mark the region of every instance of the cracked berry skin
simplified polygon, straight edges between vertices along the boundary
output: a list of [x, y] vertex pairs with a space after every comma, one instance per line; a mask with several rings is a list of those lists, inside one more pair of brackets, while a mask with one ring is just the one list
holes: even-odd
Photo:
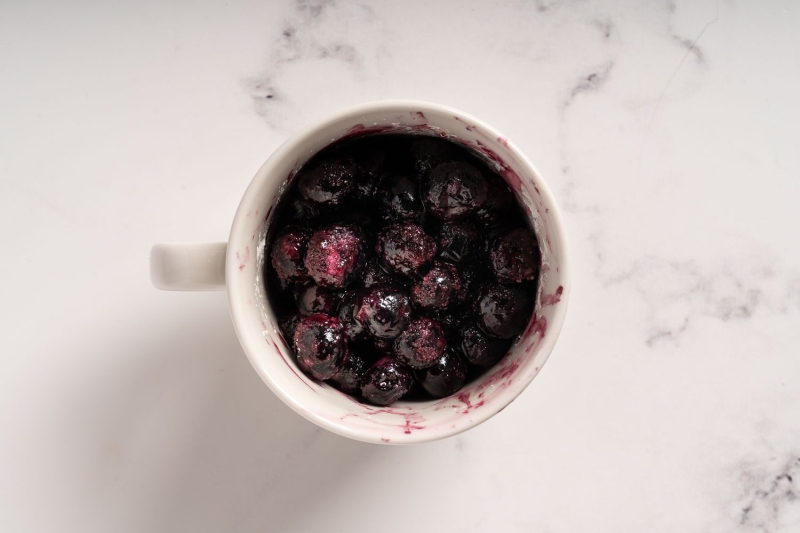
[[390, 269], [403, 274], [412, 275], [436, 256], [437, 246], [435, 239], [427, 234], [419, 225], [412, 223], [404, 223], [388, 226], [379, 234], [376, 246], [376, 252], [385, 265]]
[[391, 274], [387, 273], [375, 260], [368, 260], [362, 270], [360, 277], [361, 286], [365, 288], [370, 288], [376, 285], [393, 283], [394, 279]]
[[297, 326], [294, 335], [294, 348], [299, 366], [307, 373], [316, 379], [323, 380], [329, 379], [341, 369], [348, 360], [348, 344], [344, 329], [338, 318], [317, 314], [302, 318]]
[[407, 327], [411, 314], [411, 302], [406, 293], [394, 286], [376, 286], [366, 291], [362, 297], [354, 318], [373, 336], [382, 339], [394, 339]]
[[419, 194], [417, 182], [406, 176], [387, 176], [381, 184], [376, 197], [379, 211], [385, 221], [391, 223], [405, 221], [421, 222], [423, 212], [423, 206]]
[[533, 311], [533, 300], [525, 289], [520, 286], [493, 283], [484, 285], [480, 293], [476, 308], [476, 316], [479, 327], [490, 336], [502, 339], [511, 339], [523, 331]]
[[354, 342], [366, 339], [367, 332], [363, 325], [355, 319], [356, 312], [359, 308], [360, 302], [362, 295], [360, 291], [348, 291], [343, 294], [338, 310], [337, 316], [344, 326], [346, 334], [349, 340]]
[[425, 176], [436, 166], [447, 161], [454, 159], [457, 155], [451, 144], [445, 141], [430, 137], [424, 137], [413, 141], [410, 147], [410, 155], [415, 169], [421, 176]]
[[408, 367], [417, 370], [425, 369], [433, 365], [442, 354], [447, 344], [445, 334], [441, 326], [438, 322], [428, 318], [421, 318], [411, 322], [408, 326], [396, 339], [394, 347], [397, 358]]
[[351, 197], [359, 179], [359, 169], [349, 157], [338, 156], [321, 162], [308, 170], [303, 169], [297, 183], [298, 190], [305, 199], [322, 206], [329, 207], [338, 206]]
[[329, 380], [333, 386], [344, 392], [352, 394], [360, 392], [360, 385], [363, 378], [370, 366], [369, 362], [362, 356], [354, 353], [350, 353], [347, 362]]
[[447, 261], [454, 263], [459, 263], [469, 258], [476, 256], [481, 250], [483, 246], [483, 240], [476, 229], [470, 223], [446, 222], [442, 227], [439, 233], [438, 241], [439, 247], [439, 257]]
[[412, 301], [420, 307], [432, 310], [441, 310], [445, 309], [457, 300], [461, 287], [461, 283], [458, 271], [456, 267], [447, 263], [439, 262], [434, 262], [420, 280], [414, 283], [411, 292]]
[[396, 360], [390, 357], [384, 357], [375, 362], [367, 371], [362, 380], [361, 391], [363, 398], [370, 403], [380, 406], [390, 405], [400, 399], [411, 389], [413, 382], [413, 376], [410, 370]]
[[309, 241], [304, 263], [308, 272], [317, 284], [330, 288], [344, 288], [355, 278], [362, 266], [365, 246], [365, 241], [361, 231], [355, 226], [338, 224], [322, 228], [313, 233]]
[[439, 164], [430, 172], [423, 195], [423, 200], [428, 210], [436, 216], [447, 221], [458, 219], [476, 211], [486, 202], [488, 191], [488, 185], [480, 170], [467, 163], [453, 162]]
[[482, 368], [489, 368], [498, 362], [510, 349], [512, 344], [511, 340], [493, 338], [486, 335], [476, 326], [472, 325], [465, 328], [461, 333], [460, 351], [464, 359], [474, 366]]
[[462, 388], [466, 380], [468, 371], [468, 366], [459, 356], [454, 350], [448, 348], [436, 361], [433, 365], [426, 369], [416, 371], [415, 375], [418, 382], [427, 393], [436, 398], [441, 398], [449, 396], [453, 394]]
[[308, 273], [304, 265], [304, 259], [309, 241], [312, 234], [310, 229], [300, 226], [287, 226], [276, 236], [271, 247], [270, 262], [281, 285], [285, 287], [289, 284], [302, 281], [308, 278]]
[[517, 228], [500, 237], [492, 248], [490, 255], [490, 265], [498, 280], [502, 282], [515, 283], [534, 280], [538, 275], [541, 258], [540, 251], [537, 243], [530, 231], [523, 228]]
[[325, 314], [329, 315], [333, 314], [338, 305], [338, 299], [337, 294], [330, 290], [312, 283], [303, 287], [298, 291], [296, 299], [298, 311], [304, 316], [308, 316], [314, 314]]

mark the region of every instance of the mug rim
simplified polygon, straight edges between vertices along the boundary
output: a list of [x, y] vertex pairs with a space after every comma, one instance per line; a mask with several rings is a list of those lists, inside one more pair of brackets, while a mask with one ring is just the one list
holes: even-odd
[[346, 424], [338, 424], [310, 409], [294, 397], [288, 387], [272, 376], [259, 361], [256, 354], [264, 350], [263, 339], [257, 339], [242, 326], [250, 311], [245, 303], [252, 294], [245, 294], [244, 288], [232, 274], [240, 260], [233, 244], [241, 239], [241, 230], [256, 193], [267, 180], [286, 181], [286, 177], [269, 171], [287, 158], [294, 157], [301, 145], [327, 126], [349, 119], [357, 120], [359, 116], [378, 111], [388, 112], [417, 110], [463, 118], [499, 139], [525, 170], [526, 175], [538, 186], [537, 191], [549, 209], [548, 215], [553, 225], [548, 229], [560, 245], [559, 274], [564, 289], [560, 296], [560, 301], [542, 339], [541, 363], [530, 375], [520, 379], [512, 392], [493, 408], [476, 412], [464, 425], [443, 428], [428, 432], [416, 432], [399, 439], [401, 444], [425, 442], [445, 438], [473, 428], [497, 414], [521, 394], [532, 381], [551, 353], [560, 334], [566, 314], [571, 287], [570, 278], [571, 274], [569, 253], [563, 217], [551, 191], [541, 174], [522, 152], [495, 129], [476, 117], [449, 106], [418, 100], [379, 100], [350, 107], [316, 121], [288, 137], [264, 162], [254, 176], [242, 197], [231, 227], [226, 260], [226, 286], [233, 325], [245, 353], [256, 371], [275, 394], [292, 409], [317, 425], [338, 434], [366, 442], [387, 443], [389, 439], [380, 439], [375, 435]]

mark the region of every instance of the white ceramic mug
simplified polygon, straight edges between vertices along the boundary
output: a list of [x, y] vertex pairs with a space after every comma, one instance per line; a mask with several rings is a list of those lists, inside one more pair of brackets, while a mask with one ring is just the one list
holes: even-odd
[[[358, 440], [377, 443], [404, 444], [436, 440], [468, 430], [501, 411], [533, 380], [553, 349], [564, 320], [570, 288], [568, 256], [563, 223], [554, 198], [538, 171], [512, 143], [491, 127], [473, 117], [449, 107], [418, 101], [383, 101], [356, 106], [291, 136], [261, 167], [247, 189], [235, 215], [228, 243], [194, 244], [156, 244], [151, 251], [151, 279], [156, 288], [171, 290], [227, 290], [235, 331], [251, 363], [271, 390], [298, 413], [327, 430]], [[538, 236], [542, 253], [542, 276], [533, 316], [521, 338], [499, 363], [451, 397], [421, 402], [398, 402], [387, 408], [365, 405], [327, 385], [312, 380], [298, 369], [291, 351], [279, 331], [276, 318], [266, 298], [263, 280], [266, 235], [275, 204], [299, 168], [317, 152], [342, 137], [373, 132], [404, 132], [443, 136], [473, 149], [485, 157], [513, 188]]]

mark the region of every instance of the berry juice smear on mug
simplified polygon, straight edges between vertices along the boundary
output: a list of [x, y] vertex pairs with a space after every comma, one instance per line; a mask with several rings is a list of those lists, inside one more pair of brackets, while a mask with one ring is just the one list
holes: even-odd
[[333, 144], [319, 153], [298, 172], [283, 199], [273, 224], [265, 269], [270, 302], [280, 319], [281, 332], [295, 353], [299, 367], [308, 375], [368, 403], [386, 406], [400, 399], [423, 399], [447, 397], [497, 363], [506, 353], [532, 316], [541, 260], [537, 240], [515, 198], [503, 179], [471, 151], [447, 140], [424, 136], [388, 134], [357, 137]]

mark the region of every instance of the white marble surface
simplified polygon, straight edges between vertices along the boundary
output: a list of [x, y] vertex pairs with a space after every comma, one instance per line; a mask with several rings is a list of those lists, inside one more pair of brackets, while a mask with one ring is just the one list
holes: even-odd
[[[305, 0], [266, 2], [50, 2], [0, 4], [0, 239], [4, 248], [0, 302], [2, 363], [0, 367], [0, 529], [11, 532], [269, 531], [658, 532], [800, 532], [800, 149], [800, 4], [790, 1], [558, 2], [358, 2]], [[517, 143], [541, 169], [564, 209], [574, 258], [574, 286], [566, 326], [549, 362], [525, 394], [497, 417], [458, 438], [402, 449], [361, 444], [322, 431], [289, 410], [261, 383], [236, 342], [223, 293], [183, 294], [156, 292], [149, 284], [146, 257], [153, 241], [224, 240], [240, 196], [258, 166], [289, 133], [347, 105], [391, 97], [418, 98], [452, 105], [485, 119]]]

